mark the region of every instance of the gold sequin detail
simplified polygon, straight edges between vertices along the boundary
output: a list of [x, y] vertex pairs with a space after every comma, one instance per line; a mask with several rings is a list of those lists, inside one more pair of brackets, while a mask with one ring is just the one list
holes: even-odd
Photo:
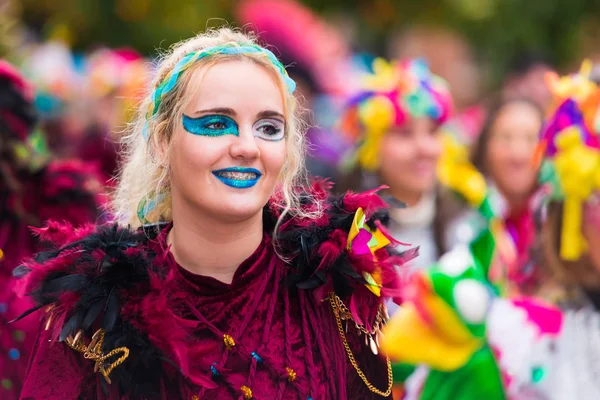
[[252, 390], [247, 386], [244, 385], [240, 387], [240, 389], [244, 395], [244, 398], [248, 400], [252, 398], [253, 397]]
[[191, 400], [199, 400], [199, 397], [197, 395], [193, 395], [191, 398]]
[[234, 340], [230, 335], [226, 334], [224, 334], [223, 338], [225, 346], [227, 350], [231, 350], [235, 345], [235, 341]]
[[297, 377], [297, 373], [291, 368], [289, 367], [287, 367], [285, 368], [288, 374], [288, 378], [287, 376], [288, 381], [292, 382], [295, 381], [296, 377]]
[[0, 249], [0, 259], [1, 261], [4, 257], [4, 253], [2, 249]]
[[[108, 383], [111, 383], [109, 376], [112, 371], [126, 360], [129, 355], [129, 349], [126, 347], [120, 347], [113, 350], [106, 354], [101, 353], [105, 334], [101, 328], [92, 336], [92, 340], [87, 347], [83, 342], [82, 335], [82, 331], [78, 331], [75, 337], [70, 336], [65, 340], [68, 346], [77, 351], [83, 353], [85, 359], [89, 359], [95, 361], [94, 371], [97, 372], [99, 371]], [[106, 361], [118, 355], [120, 356], [112, 363]]]

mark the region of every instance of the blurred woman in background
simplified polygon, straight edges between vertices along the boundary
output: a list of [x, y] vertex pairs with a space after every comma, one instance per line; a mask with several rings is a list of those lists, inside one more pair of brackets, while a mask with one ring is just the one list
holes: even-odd
[[553, 103], [542, 132], [537, 154], [541, 165], [539, 177], [540, 192], [543, 196], [541, 235], [541, 268], [548, 276], [548, 285], [554, 290], [559, 289], [563, 292], [562, 301], [557, 302], [563, 310], [562, 324], [559, 335], [550, 343], [542, 343], [532, 349], [530, 360], [538, 366], [535, 371], [523, 371], [524, 378], [533, 378], [537, 387], [542, 394], [541, 398], [555, 400], [572, 399], [591, 400], [600, 398], [600, 386], [598, 379], [600, 372], [600, 280], [600, 124], [600, 87], [590, 80], [591, 64], [584, 61], [580, 73], [560, 78], [556, 74], [549, 75], [547, 81], [553, 96]]
[[[505, 227], [513, 240], [515, 252], [511, 260], [506, 260], [507, 271], [502, 271], [508, 281], [515, 284], [518, 290], [529, 290], [535, 287], [536, 273], [529, 250], [535, 241], [535, 227], [530, 202], [537, 186], [537, 170], [532, 162], [543, 120], [543, 113], [534, 102], [521, 98], [503, 100], [491, 109], [483, 129], [473, 149], [472, 158], [473, 164], [486, 178], [493, 194], [491, 196], [492, 206], [497, 214], [503, 216]], [[505, 277], [489, 276], [494, 281]]]
[[452, 108], [452, 100], [445, 82], [430, 72], [426, 64], [421, 60], [387, 62], [378, 58], [373, 64], [373, 73], [365, 77], [362, 90], [353, 97], [343, 118], [342, 130], [355, 141], [357, 149], [352, 162], [358, 165], [363, 175], [345, 177], [348, 181], [354, 179], [354, 187], [364, 185], [370, 188], [383, 184], [389, 187], [388, 194], [406, 204], [406, 208], [391, 210], [391, 232], [397, 240], [419, 246], [419, 256], [412, 265], [427, 268], [452, 246], [455, 236], [451, 222], [454, 216], [458, 214], [458, 208], [452, 200], [442, 196], [437, 188], [436, 167], [443, 150], [438, 129], [450, 116]]

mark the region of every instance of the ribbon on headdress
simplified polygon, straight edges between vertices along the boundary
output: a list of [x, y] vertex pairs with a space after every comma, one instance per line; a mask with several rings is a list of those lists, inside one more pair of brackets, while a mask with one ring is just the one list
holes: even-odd
[[[181, 74], [196, 62], [204, 58], [220, 54], [225, 55], [248, 54], [261, 54], [267, 57], [272, 64], [276, 67], [282, 78], [290, 94], [294, 92], [296, 88], [296, 84], [294, 80], [290, 78], [284, 66], [271, 51], [254, 44], [246, 44], [242, 45], [235, 43], [227, 43], [227, 44], [205, 48], [195, 52], [185, 55], [173, 68], [151, 94], [151, 102], [146, 117], [148, 121], [157, 113], [163, 98], [167, 94], [174, 88]], [[147, 123], [142, 132], [145, 139], [148, 139], [148, 125]]]
[[[356, 255], [360, 255], [370, 254], [376, 261], [375, 252], [391, 243], [389, 239], [378, 229], [372, 230], [366, 223], [366, 217], [362, 208], [358, 208], [355, 214], [351, 229], [348, 236], [347, 243], [347, 249], [352, 251]], [[373, 274], [366, 272], [362, 274], [367, 283], [365, 286], [376, 295], [380, 297], [381, 289], [381, 285], [380, 272], [376, 270]]]

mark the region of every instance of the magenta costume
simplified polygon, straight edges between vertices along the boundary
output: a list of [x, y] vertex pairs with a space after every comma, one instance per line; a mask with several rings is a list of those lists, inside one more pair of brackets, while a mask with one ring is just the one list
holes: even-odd
[[[60, 245], [58, 249], [40, 254], [15, 270], [23, 284], [22, 291], [31, 293], [41, 311], [45, 312], [45, 328], [40, 335], [23, 390], [22, 399], [329, 399], [378, 399], [391, 397], [376, 394], [368, 388], [349, 360], [349, 352], [370, 384], [384, 393], [392, 385], [385, 358], [374, 354], [369, 337], [358, 333], [358, 324], [369, 332], [378, 330], [385, 313], [383, 301], [398, 290], [394, 265], [399, 265], [415, 255], [415, 251], [399, 253], [390, 246], [365, 254], [347, 247], [348, 235], [359, 207], [366, 213], [365, 226], [386, 235], [381, 224], [388, 219], [384, 201], [373, 192], [332, 197], [323, 183], [316, 183], [306, 199], [314, 199], [326, 210], [318, 220], [285, 217], [275, 245], [271, 233], [280, 212], [271, 201], [264, 209], [264, 238], [257, 250], [238, 267], [231, 284], [190, 273], [176, 263], [166, 244], [166, 237], [172, 225], [152, 225], [134, 231], [116, 226], [104, 226], [75, 230], [67, 226], [51, 224], [40, 234], [46, 239]], [[365, 273], [379, 277], [380, 297], [369, 289], [364, 278]], [[347, 308], [338, 320], [331, 301], [335, 298], [342, 299]], [[317, 205], [310, 200], [303, 202], [306, 209], [316, 209]], [[276, 247], [281, 255], [290, 261], [286, 263], [274, 252]]]
[[39, 316], [9, 324], [9, 322], [34, 305], [29, 298], [18, 298], [13, 289], [15, 282], [11, 273], [22, 261], [45, 248], [35, 236], [30, 227], [40, 226], [48, 219], [68, 221], [74, 224], [84, 224], [96, 220], [102, 198], [99, 194], [100, 186], [95, 168], [77, 161], [51, 162], [42, 155], [36, 154], [29, 137], [38, 119], [32, 105], [33, 99], [33, 90], [12, 65], [0, 60], [0, 352], [0, 398], [4, 400], [18, 399], [22, 383], [24, 379], [31, 350], [35, 342], [40, 323]]

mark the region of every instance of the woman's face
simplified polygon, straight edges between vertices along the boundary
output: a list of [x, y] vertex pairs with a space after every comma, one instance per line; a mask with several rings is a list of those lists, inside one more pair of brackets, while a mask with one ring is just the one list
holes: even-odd
[[542, 124], [541, 114], [532, 105], [522, 102], [514, 102], [506, 105], [500, 111], [491, 127], [490, 135], [486, 153], [486, 160], [488, 173], [503, 194], [509, 198], [523, 198], [529, 196], [535, 185], [538, 171], [532, 165], [532, 157], [538, 141], [538, 137]]
[[235, 222], [250, 218], [261, 212], [273, 192], [286, 159], [285, 120], [283, 95], [275, 79], [265, 68], [247, 60], [241, 61], [237, 60], [218, 63], [210, 67], [202, 67], [195, 71], [186, 90], [190, 100], [183, 110], [182, 120], [178, 121], [173, 137], [170, 156], [171, 180], [174, 214], [177, 206], [205, 215], [209, 218]]
[[436, 165], [442, 151], [442, 146], [438, 136], [434, 122], [428, 118], [415, 118], [400, 126], [394, 127], [383, 137], [379, 151], [380, 157], [380, 168], [379, 173], [383, 182], [389, 186], [392, 194], [409, 205], [414, 205], [423, 194], [433, 190], [436, 182]]

